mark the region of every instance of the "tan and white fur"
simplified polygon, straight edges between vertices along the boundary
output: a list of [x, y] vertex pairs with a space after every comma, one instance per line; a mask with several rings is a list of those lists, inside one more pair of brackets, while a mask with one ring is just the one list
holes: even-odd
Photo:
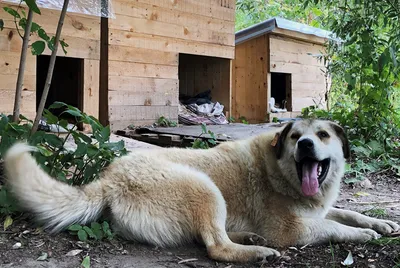
[[[269, 247], [283, 247], [313, 243], [338, 242], [364, 242], [399, 230], [399, 225], [393, 222], [371, 218], [352, 211], [336, 209], [332, 207], [339, 193], [339, 185], [344, 172], [345, 159], [349, 156], [348, 141], [342, 128], [335, 123], [318, 120], [300, 120], [280, 128], [273, 128], [264, 134], [246, 139], [224, 143], [212, 149], [204, 150], [170, 148], [150, 149], [139, 149], [117, 159], [107, 167], [98, 180], [82, 187], [74, 187], [49, 177], [38, 165], [29, 152], [35, 149], [24, 144], [16, 144], [8, 152], [5, 158], [5, 166], [9, 184], [24, 208], [31, 212], [52, 231], [59, 232], [74, 223], [88, 223], [97, 219], [106, 208], [110, 211], [115, 228], [124, 238], [163, 247], [176, 246], [196, 240], [204, 244], [211, 258], [219, 261], [240, 262], [255, 261], [269, 257], [280, 256], [279, 252]], [[310, 180], [303, 183], [295, 164], [304, 153], [301, 148], [305, 140], [312, 145], [312, 153], [317, 161], [330, 158], [325, 180], [316, 187], [311, 167], [303, 166], [303, 175]], [[322, 173], [318, 166], [318, 174]]]

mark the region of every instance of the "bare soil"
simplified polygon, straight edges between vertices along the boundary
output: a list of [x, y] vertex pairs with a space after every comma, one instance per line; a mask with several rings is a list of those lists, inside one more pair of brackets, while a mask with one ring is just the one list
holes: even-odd
[[[82, 260], [85, 256], [90, 256], [91, 262], [91, 267], [161, 267], [221, 267], [226, 268], [245, 267], [339, 267], [351, 251], [354, 262], [351, 267], [400, 267], [400, 238], [391, 238], [390, 243], [372, 244], [337, 244], [318, 246], [309, 245], [302, 248], [295, 247], [280, 249], [282, 257], [274, 261], [262, 263], [242, 264], [218, 263], [209, 259], [206, 250], [197, 244], [174, 249], [162, 249], [144, 245], [135, 244], [119, 239], [115, 239], [111, 241], [96, 242], [88, 244], [81, 242], [74, 236], [66, 232], [55, 235], [51, 235], [36, 229], [32, 222], [25, 216], [20, 216], [8, 230], [0, 232], [0, 267], [80, 267]], [[342, 192], [337, 204], [338, 207], [363, 212], [371, 209], [382, 208], [388, 213], [382, 217], [400, 222], [400, 179], [392, 175], [379, 174], [368, 177], [364, 183], [351, 186], [343, 185]], [[65, 256], [69, 251], [77, 249], [82, 250], [79, 254], [72, 256]], [[48, 253], [48, 258], [44, 261], [36, 260], [44, 253]], [[18, 241], [22, 246], [16, 250], [12, 248]]]

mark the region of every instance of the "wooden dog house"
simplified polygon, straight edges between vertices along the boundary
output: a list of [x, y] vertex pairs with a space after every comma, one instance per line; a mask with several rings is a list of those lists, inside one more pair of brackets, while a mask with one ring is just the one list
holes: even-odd
[[[244, 117], [250, 122], [257, 123], [269, 121], [274, 117], [283, 118], [295, 117], [300, 114], [302, 108], [317, 104], [321, 106], [325, 106], [325, 95], [327, 87], [323, 61], [319, 61], [315, 56], [324, 52], [326, 42], [332, 33], [316, 28], [279, 18], [273, 18], [238, 32], [235, 37], [236, 47], [233, 68], [231, 115], [236, 118]], [[271, 113], [270, 101], [272, 96], [276, 103], [281, 105], [280, 109], [286, 109], [287, 112]]]
[[[173, 120], [177, 120], [178, 114], [179, 94], [183, 93], [193, 95], [205, 90], [211, 89], [213, 97], [226, 107], [226, 111], [230, 110], [231, 74], [231, 61], [234, 57], [235, 0], [222, 1], [218, 0], [203, 1], [189, 0], [172, 1], [146, 0], [116, 0], [108, 2], [101, 0], [102, 7], [112, 6], [114, 17], [108, 18], [67, 12], [61, 36], [69, 46], [66, 55], [59, 49], [58, 56], [69, 59], [56, 61], [56, 70], [68, 77], [56, 74], [50, 93], [50, 101], [65, 101], [77, 105], [85, 112], [99, 118], [102, 123], [111, 125], [113, 130], [124, 128], [131, 124], [142, 125], [155, 122], [161, 115]], [[1, 98], [0, 111], [8, 114], [12, 112], [15, 88], [22, 41], [15, 29], [12, 17], [4, 11], [2, 7], [16, 4], [3, 2], [0, 5], [0, 18], [4, 20], [5, 28], [0, 33], [0, 94]], [[42, 85], [43, 73], [46, 69], [46, 56], [51, 54], [47, 48], [42, 56], [28, 55], [23, 90], [21, 113], [30, 118], [34, 117], [37, 105], [37, 93]], [[43, 15], [35, 15], [34, 21], [41, 25], [49, 34], [54, 35], [60, 11], [39, 6]], [[34, 41], [38, 38], [33, 35], [30, 41]]]

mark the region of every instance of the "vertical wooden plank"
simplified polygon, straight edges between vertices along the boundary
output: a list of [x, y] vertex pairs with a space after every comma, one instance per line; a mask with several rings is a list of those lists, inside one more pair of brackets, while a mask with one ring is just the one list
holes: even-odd
[[[109, 33], [108, 28], [109, 24], [108, 22], [108, 18], [102, 17], [101, 20], [100, 31], [101, 29], [100, 38], [100, 63], [99, 69], [100, 67], [99, 74], [99, 121], [105, 126], [109, 124], [109, 107], [108, 102], [109, 80], [108, 65], [109, 57], [108, 53], [109, 45]], [[108, 10], [108, 0], [101, 0], [101, 7], [103, 11]]]
[[84, 60], [84, 84], [83, 101], [84, 99], [83, 107], [83, 111], [88, 114], [98, 118], [99, 114], [99, 86], [100, 64], [100, 60]]

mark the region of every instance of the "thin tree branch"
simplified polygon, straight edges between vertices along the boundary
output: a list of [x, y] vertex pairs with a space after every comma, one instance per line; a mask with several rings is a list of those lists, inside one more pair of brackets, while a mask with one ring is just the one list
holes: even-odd
[[40, 120], [41, 119], [44, 108], [47, 98], [48, 94], [51, 84], [56, 59], [59, 43], [60, 38], [63, 25], [67, 10], [69, 2], [69, 0], [64, 0], [63, 8], [62, 9], [59, 20], [56, 32], [56, 34], [54, 42], [54, 49], [52, 52], [49, 64], [49, 67], [46, 80], [44, 89], [41, 98], [37, 112], [36, 116], [31, 132], [31, 134], [33, 134], [37, 131]]
[[27, 53], [29, 42], [29, 37], [30, 35], [33, 16], [33, 11], [29, 8], [28, 14], [27, 21], [24, 34], [20, 60], [19, 67], [16, 89], [14, 105], [13, 114], [13, 121], [15, 122], [19, 122], [20, 108], [21, 98], [22, 88], [24, 76]]

